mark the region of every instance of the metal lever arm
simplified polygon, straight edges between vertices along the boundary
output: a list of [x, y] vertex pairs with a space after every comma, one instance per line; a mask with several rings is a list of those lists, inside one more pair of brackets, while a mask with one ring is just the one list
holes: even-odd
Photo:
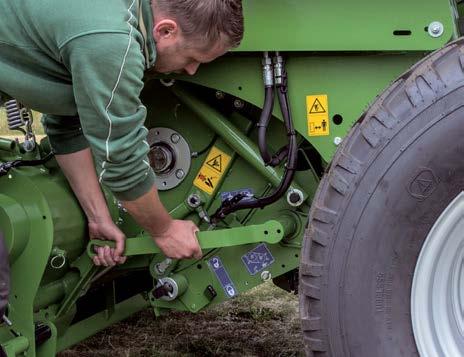
[[[277, 244], [284, 236], [285, 232], [282, 224], [275, 220], [270, 220], [263, 224], [211, 231], [205, 231], [196, 233], [202, 250], [235, 246], [264, 242], [271, 244]], [[142, 235], [140, 236], [126, 239], [125, 252], [125, 256], [148, 255], [162, 252], [149, 235]], [[95, 247], [107, 246], [114, 247], [114, 242], [101, 240], [91, 240], [87, 247], [87, 252], [90, 257], [95, 256]]]

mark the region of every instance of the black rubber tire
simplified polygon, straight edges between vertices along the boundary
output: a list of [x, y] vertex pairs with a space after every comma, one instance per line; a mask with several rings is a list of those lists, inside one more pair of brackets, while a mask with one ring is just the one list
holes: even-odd
[[375, 101], [343, 141], [319, 187], [311, 208], [303, 246], [300, 270], [300, 313], [307, 356], [330, 356], [379, 357], [418, 356], [413, 333], [410, 312], [410, 294], [415, 265], [425, 238], [439, 215], [464, 188], [464, 40], [460, 39], [424, 59], [396, 81]]

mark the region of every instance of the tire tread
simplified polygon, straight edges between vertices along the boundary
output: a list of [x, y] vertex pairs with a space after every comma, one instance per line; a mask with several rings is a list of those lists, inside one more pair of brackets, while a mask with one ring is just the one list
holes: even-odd
[[305, 234], [305, 241], [301, 258], [300, 279], [300, 315], [307, 356], [332, 356], [330, 349], [330, 342], [324, 316], [324, 287], [328, 284], [326, 271], [330, 258], [329, 253], [336, 223], [343, 215], [345, 207], [357, 185], [376, 156], [388, 142], [406, 123], [406, 118], [411, 118], [413, 114], [424, 110], [433, 103], [437, 95], [446, 90], [449, 85], [440, 72], [440, 68], [460, 68], [461, 73], [450, 79], [455, 82], [459, 81], [464, 82], [464, 39], [460, 39], [433, 53], [416, 64], [398, 79], [373, 102], [342, 142], [319, 186], [313, 201]]

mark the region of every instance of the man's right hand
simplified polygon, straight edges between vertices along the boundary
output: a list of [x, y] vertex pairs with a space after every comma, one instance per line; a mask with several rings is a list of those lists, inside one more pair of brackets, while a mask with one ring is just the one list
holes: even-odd
[[187, 259], [192, 258], [199, 259], [203, 256], [201, 250], [196, 234], [199, 230], [193, 222], [180, 220], [172, 220], [169, 225], [167, 230], [163, 234], [152, 235], [155, 242], [167, 257], [174, 259]]
[[123, 205], [137, 222], [145, 231], [151, 235], [158, 246], [167, 257], [175, 259], [201, 258], [202, 252], [195, 234], [199, 230], [193, 222], [189, 221], [173, 220], [160, 201], [156, 187], [153, 186], [151, 190], [134, 201], [122, 201]]

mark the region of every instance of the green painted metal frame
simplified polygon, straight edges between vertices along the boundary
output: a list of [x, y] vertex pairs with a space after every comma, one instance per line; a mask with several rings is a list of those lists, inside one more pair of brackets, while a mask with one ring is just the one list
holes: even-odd
[[[450, 40], [456, 32], [455, 19], [455, 2], [447, 0], [426, 1], [422, 0], [400, 0], [378, 1], [366, 0], [346, 1], [342, 0], [322, 1], [274, 0], [260, 1], [243, 0], [245, 15], [246, 34], [242, 45], [236, 50], [245, 52], [274, 50], [287, 51], [428, 51], [441, 47]], [[425, 29], [432, 21], [439, 21], [444, 24], [445, 32], [440, 38], [431, 38]], [[394, 31], [411, 31], [411, 35], [395, 36]]]
[[[406, 53], [356, 53], [346, 54], [338, 53], [330, 54], [284, 53], [287, 63], [287, 69], [289, 77], [289, 98], [295, 123], [295, 130], [316, 148], [325, 162], [329, 162], [338, 147], [333, 140], [337, 137], [343, 138], [362, 114], [365, 109], [388, 84], [404, 72], [423, 57], [424, 52], [412, 52]], [[229, 57], [220, 59], [200, 69], [199, 73], [193, 77], [180, 76], [176, 78], [180, 81], [184, 81], [215, 89], [239, 98], [259, 108], [264, 104], [264, 93], [261, 74], [261, 54], [257, 53], [252, 56], [237, 53]], [[329, 117], [331, 121], [330, 136], [310, 137], [308, 131], [306, 95], [327, 94], [329, 99]], [[333, 122], [333, 117], [338, 114], [342, 116], [343, 122], [338, 125]], [[274, 112], [275, 117], [281, 119], [280, 113], [276, 104]]]

